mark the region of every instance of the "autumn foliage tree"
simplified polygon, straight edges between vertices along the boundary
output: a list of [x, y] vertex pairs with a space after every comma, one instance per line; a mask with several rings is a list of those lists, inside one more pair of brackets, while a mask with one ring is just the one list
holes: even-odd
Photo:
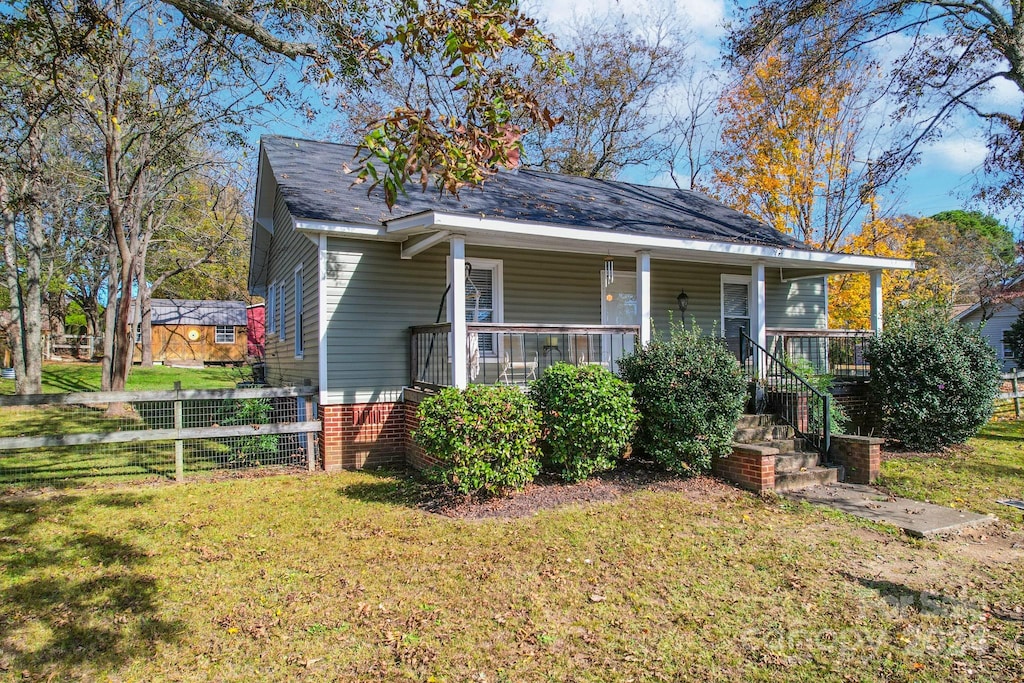
[[[882, 277], [883, 301], [883, 317], [890, 318], [906, 312], [933, 309], [947, 310], [950, 303], [952, 287], [941, 271], [927, 268], [915, 271], [903, 270], [885, 270]], [[844, 252], [894, 258], [922, 260], [930, 256], [924, 239], [915, 236], [909, 226], [914, 220], [910, 218], [883, 218], [871, 215], [862, 225], [858, 233], [850, 237], [841, 247]], [[870, 276], [866, 273], [852, 273], [829, 277], [829, 327], [839, 329], [868, 329], [870, 325]]]
[[816, 247], [830, 250], [838, 248], [849, 228], [857, 222], [865, 202], [877, 189], [856, 153], [868, 142], [862, 114], [861, 87], [851, 64], [794, 88], [786, 88], [792, 64], [786, 54], [770, 53], [750, 69], [735, 87], [724, 92], [717, 110], [724, 117], [720, 150], [717, 154], [712, 185], [706, 190], [730, 205]]

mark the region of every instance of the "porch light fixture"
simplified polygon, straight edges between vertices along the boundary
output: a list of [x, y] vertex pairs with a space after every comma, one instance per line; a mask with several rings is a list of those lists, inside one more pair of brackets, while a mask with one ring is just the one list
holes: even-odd
[[605, 258], [604, 265], [605, 286], [612, 284], [614, 281], [614, 259], [610, 255]]
[[689, 297], [682, 289], [676, 298], [678, 307], [681, 314], [685, 314], [686, 310], [687, 310]]

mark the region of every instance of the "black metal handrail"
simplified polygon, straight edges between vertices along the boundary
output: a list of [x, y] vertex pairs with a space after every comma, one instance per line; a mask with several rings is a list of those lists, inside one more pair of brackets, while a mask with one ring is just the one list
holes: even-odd
[[792, 427], [797, 434], [811, 444], [821, 455], [824, 463], [828, 460], [831, 437], [831, 395], [816, 388], [779, 358], [750, 338], [744, 330], [740, 330], [740, 361], [745, 371], [755, 383], [755, 403], [762, 399], [756, 391], [763, 391], [763, 398], [770, 410]]

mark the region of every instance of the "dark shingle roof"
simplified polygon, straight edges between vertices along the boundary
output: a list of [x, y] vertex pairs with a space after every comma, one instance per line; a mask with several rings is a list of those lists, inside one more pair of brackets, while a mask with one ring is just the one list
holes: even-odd
[[151, 304], [152, 324], [171, 325], [201, 325], [246, 326], [246, 304], [240, 301], [196, 300], [152, 299]]
[[281, 192], [293, 217], [311, 220], [376, 224], [429, 210], [518, 221], [608, 230], [619, 233], [802, 249], [809, 248], [801, 242], [697, 192], [578, 177], [531, 170], [498, 173], [479, 188], [466, 188], [457, 196], [439, 196], [431, 185], [424, 193], [418, 185], [408, 187], [408, 195], [401, 197], [392, 212], [388, 212], [379, 188], [368, 196], [364, 185], [352, 185], [355, 173], [345, 174], [344, 166], [359, 167], [355, 146], [268, 135], [261, 142]]

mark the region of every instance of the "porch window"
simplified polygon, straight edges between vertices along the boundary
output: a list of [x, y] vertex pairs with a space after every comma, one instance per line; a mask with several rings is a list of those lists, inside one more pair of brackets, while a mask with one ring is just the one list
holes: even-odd
[[751, 326], [750, 305], [750, 279], [744, 276], [730, 275], [722, 275], [721, 307], [722, 332], [728, 346], [735, 353], [740, 354], [740, 330], [749, 334]]
[[294, 288], [295, 292], [294, 297], [295, 302], [294, 325], [295, 336], [294, 349], [296, 358], [302, 358], [304, 354], [303, 329], [303, 276], [302, 263], [295, 269], [294, 276]]
[[1002, 336], [1002, 358], [1004, 359], [1011, 360], [1015, 358], [1013, 346], [1010, 339], [1011, 334], [1010, 331], [1003, 331]]
[[232, 326], [225, 326], [217, 325], [215, 331], [215, 343], [220, 344], [231, 344], [235, 343], [235, 328]]
[[[484, 323], [503, 322], [502, 309], [502, 282], [501, 261], [489, 259], [466, 259], [472, 268], [466, 280], [466, 323]], [[481, 355], [496, 356], [496, 334], [479, 334], [478, 345]]]

